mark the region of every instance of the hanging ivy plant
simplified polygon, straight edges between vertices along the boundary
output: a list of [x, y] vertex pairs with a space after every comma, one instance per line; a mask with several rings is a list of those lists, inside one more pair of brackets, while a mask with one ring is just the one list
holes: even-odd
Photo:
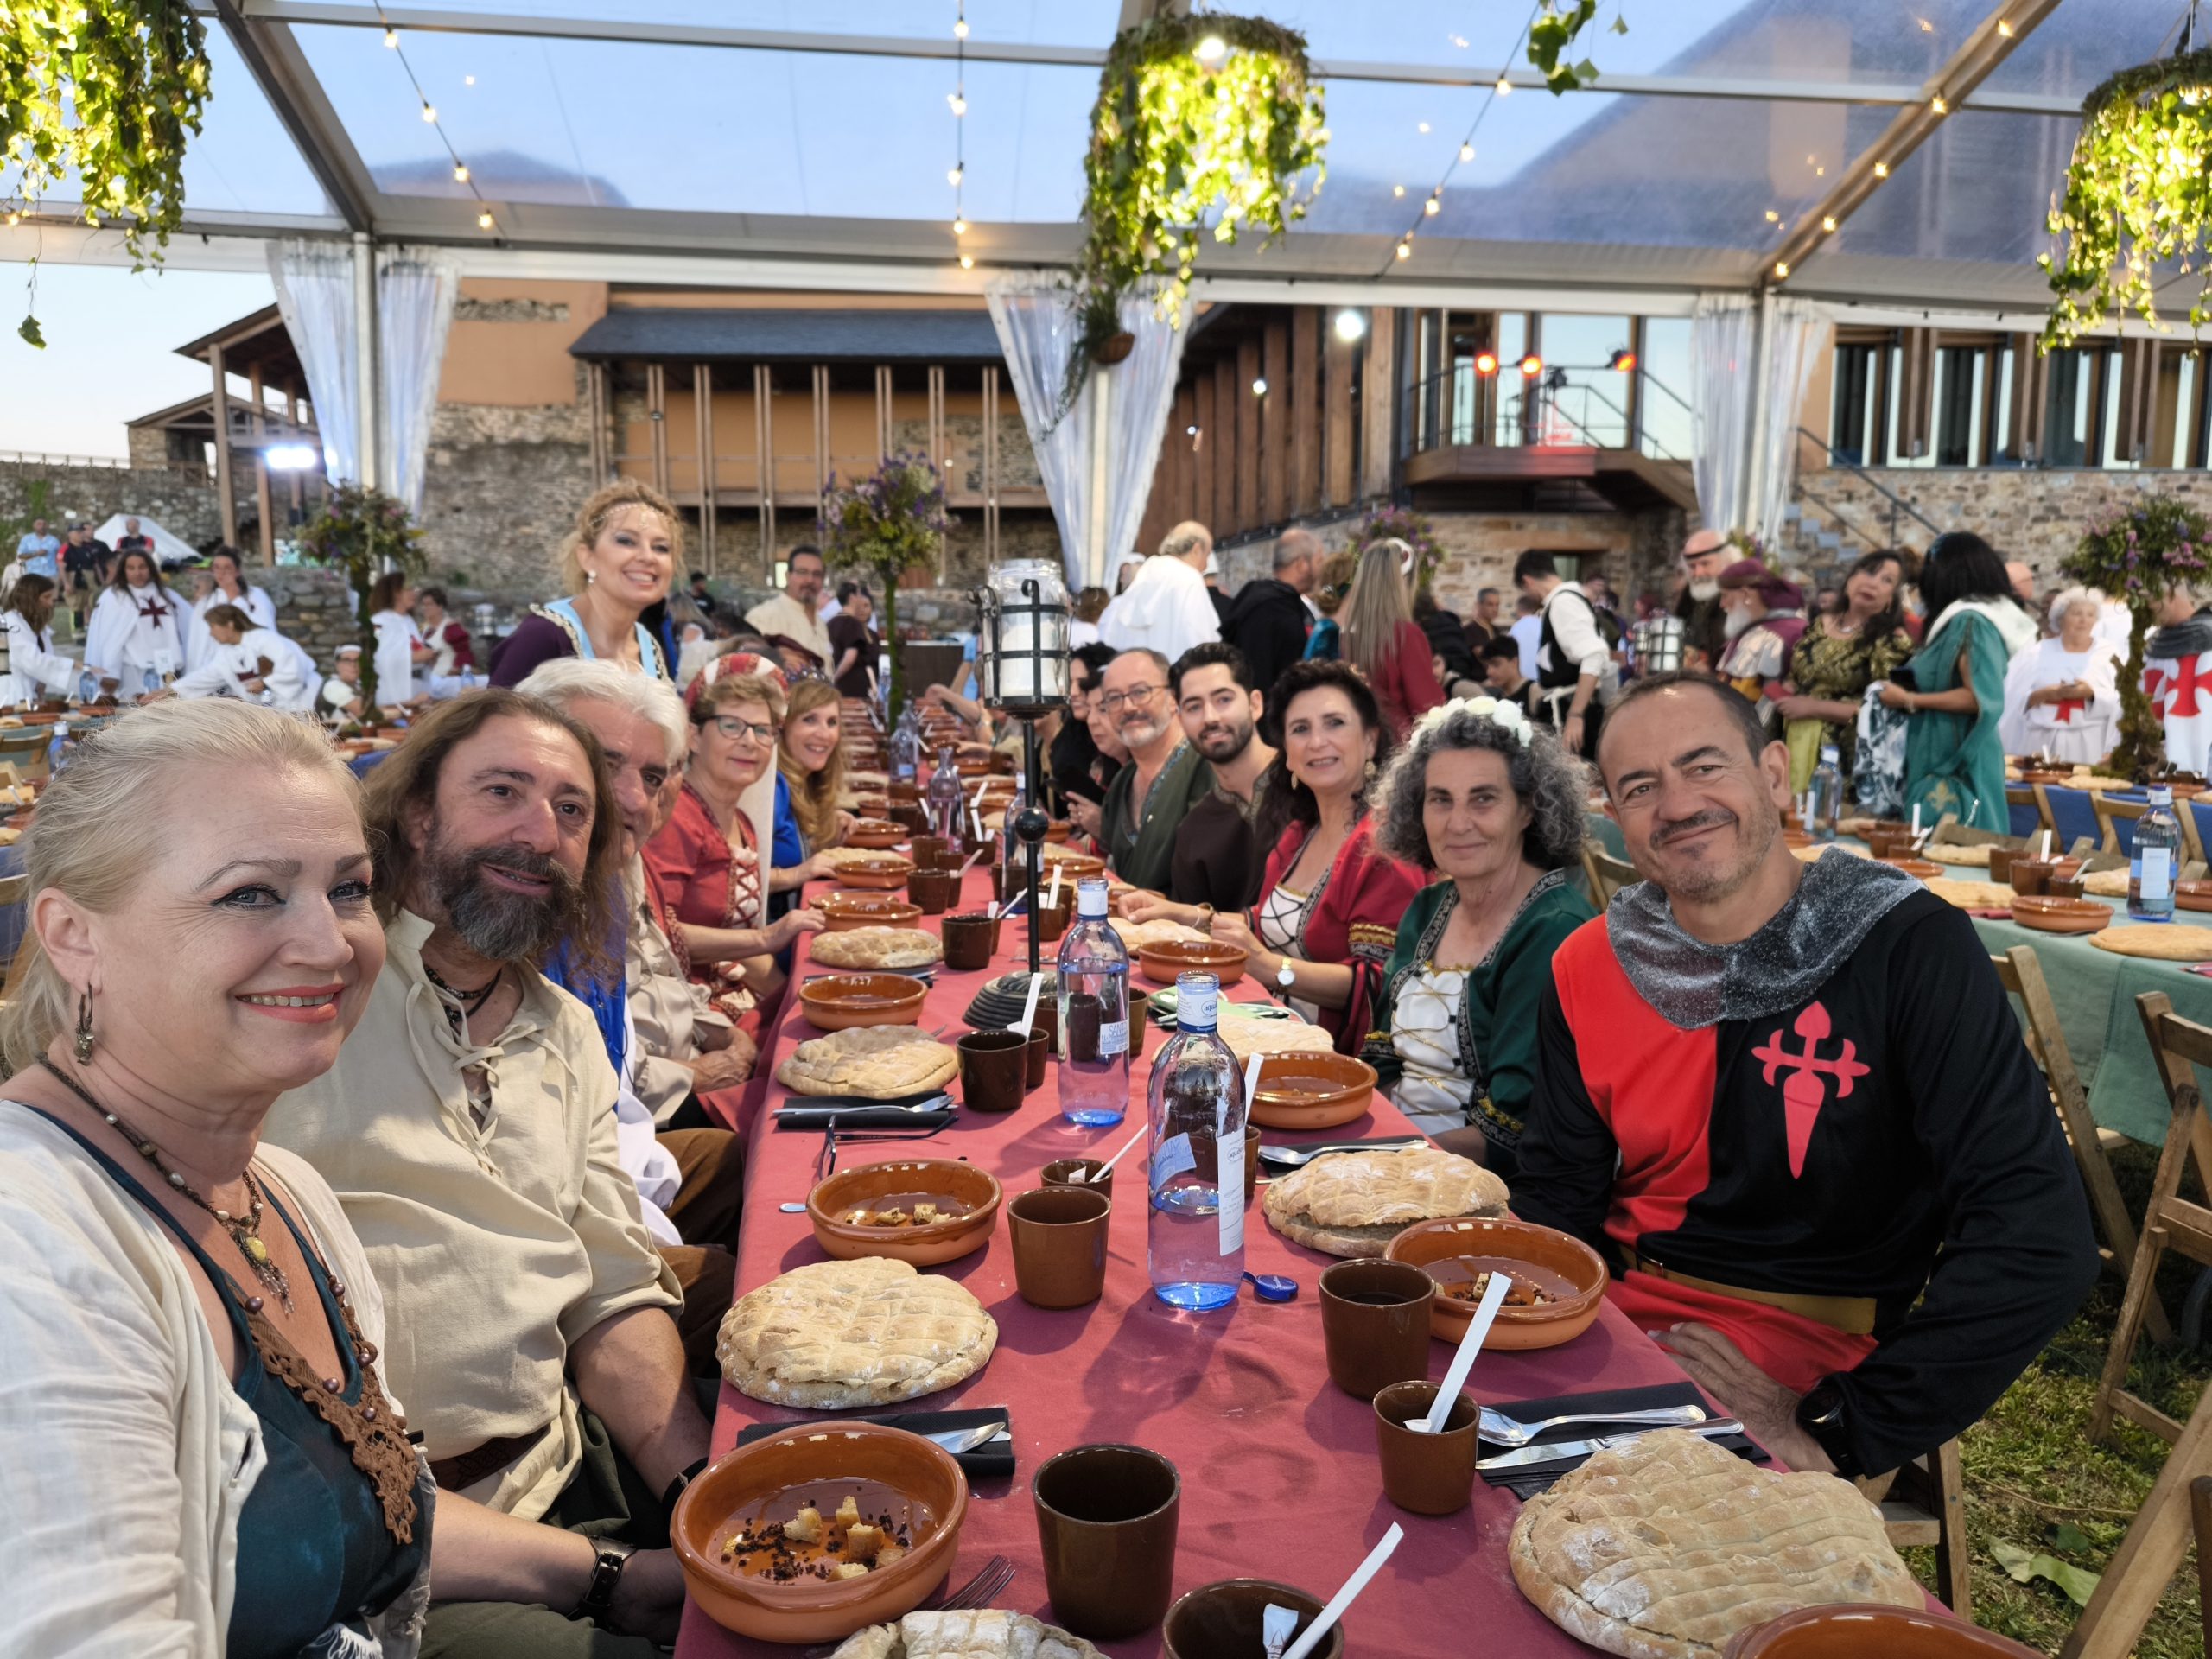
[[[1598, 81], [1599, 70], [1587, 56], [1574, 64], [1561, 61], [1586, 28], [1595, 20], [1599, 0], [1547, 0], [1540, 14], [1529, 25], [1526, 55], [1529, 62], [1544, 74], [1548, 90], [1556, 95], [1586, 88]], [[1618, 35], [1630, 33], [1624, 16], [1618, 11], [1609, 31]]]
[[1321, 155], [1327, 140], [1322, 90], [1311, 80], [1303, 35], [1264, 19], [1203, 14], [1157, 16], [1124, 30], [1116, 38], [1102, 73], [1085, 166], [1087, 236], [1077, 262], [1074, 299], [1082, 330], [1062, 393], [1061, 413], [1072, 405], [1095, 359], [1110, 360], [1122, 297], [1147, 279], [1157, 279], [1160, 314], [1179, 321], [1204, 233], [1229, 245], [1249, 230], [1272, 241], [1300, 218], [1325, 175]]
[[[2212, 48], [2133, 67], [2109, 79], [2088, 96], [2063, 192], [2047, 218], [2048, 231], [2065, 240], [2061, 257], [2046, 252], [2038, 258], [2056, 298], [2043, 335], [2043, 350], [2066, 346], [2117, 313], [2133, 312], [2149, 323], [2158, 321], [2152, 284], [2153, 266], [2178, 257], [2184, 273], [2200, 257], [2212, 218]], [[2193, 327], [2212, 320], [2212, 269], [2208, 269], [2189, 312]]]
[[[0, 8], [0, 166], [18, 170], [14, 193], [3, 204], [11, 211], [32, 210], [57, 188], [73, 188], [86, 224], [119, 223], [137, 270], [161, 261], [161, 251], [181, 219], [184, 192], [181, 167], [188, 135], [197, 135], [210, 83], [204, 27], [187, 0], [17, 0]], [[17, 332], [31, 346], [45, 344], [35, 315], [27, 315]]]

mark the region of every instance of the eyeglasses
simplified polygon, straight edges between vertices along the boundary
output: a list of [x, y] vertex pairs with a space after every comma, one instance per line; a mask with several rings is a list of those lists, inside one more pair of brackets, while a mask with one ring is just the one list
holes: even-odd
[[704, 723], [711, 724], [722, 737], [733, 742], [741, 742], [749, 736], [753, 741], [763, 747], [774, 745], [779, 734], [778, 728], [772, 725], [752, 723], [734, 715], [713, 715]]
[[1151, 684], [1130, 688], [1125, 691], [1116, 691], [1100, 694], [1096, 699], [1097, 705], [1109, 715], [1117, 713], [1125, 703], [1133, 710], [1142, 710], [1156, 695], [1167, 690], [1164, 684]]

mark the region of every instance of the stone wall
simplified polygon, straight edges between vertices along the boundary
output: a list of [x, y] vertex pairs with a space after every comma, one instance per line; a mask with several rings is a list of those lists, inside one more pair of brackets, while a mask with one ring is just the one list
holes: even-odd
[[[115, 513], [136, 514], [151, 520], [197, 549], [219, 543], [222, 527], [214, 486], [162, 468], [49, 465], [36, 462], [0, 461], [0, 521], [29, 517], [30, 486], [43, 480], [48, 486], [43, 513], [54, 526], [74, 518], [88, 519], [96, 525]], [[238, 502], [242, 516], [251, 518], [254, 497], [249, 482]]]
[[268, 590], [277, 611], [277, 632], [304, 647], [324, 674], [331, 672], [339, 645], [358, 642], [359, 633], [353, 594], [340, 573], [319, 567], [259, 568], [249, 573], [251, 581]]
[[592, 486], [589, 428], [580, 364], [577, 401], [571, 404], [522, 407], [442, 404], [435, 410], [428, 458], [423, 518], [429, 579], [525, 602], [558, 594], [557, 553]]

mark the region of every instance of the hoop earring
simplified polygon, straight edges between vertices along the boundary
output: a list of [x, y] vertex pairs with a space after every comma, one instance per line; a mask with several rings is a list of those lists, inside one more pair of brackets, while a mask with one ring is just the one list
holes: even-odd
[[1371, 784], [1379, 771], [1376, 763], [1371, 757], [1365, 762], [1364, 778], [1367, 782]]
[[73, 1043], [73, 1055], [79, 1065], [88, 1063], [94, 1050], [91, 997], [88, 990], [80, 993]]

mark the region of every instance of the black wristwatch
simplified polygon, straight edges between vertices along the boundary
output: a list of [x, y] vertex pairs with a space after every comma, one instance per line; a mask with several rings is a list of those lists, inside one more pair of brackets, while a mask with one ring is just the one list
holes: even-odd
[[1865, 1473], [1851, 1446], [1843, 1394], [1832, 1377], [1821, 1380], [1800, 1402], [1794, 1415], [1797, 1425], [1814, 1439], [1833, 1464], [1836, 1473], [1844, 1478], [1858, 1478]]
[[593, 1573], [586, 1592], [569, 1617], [572, 1620], [592, 1619], [595, 1624], [606, 1622], [624, 1567], [632, 1553], [632, 1547], [617, 1538], [594, 1539], [597, 1554]]

